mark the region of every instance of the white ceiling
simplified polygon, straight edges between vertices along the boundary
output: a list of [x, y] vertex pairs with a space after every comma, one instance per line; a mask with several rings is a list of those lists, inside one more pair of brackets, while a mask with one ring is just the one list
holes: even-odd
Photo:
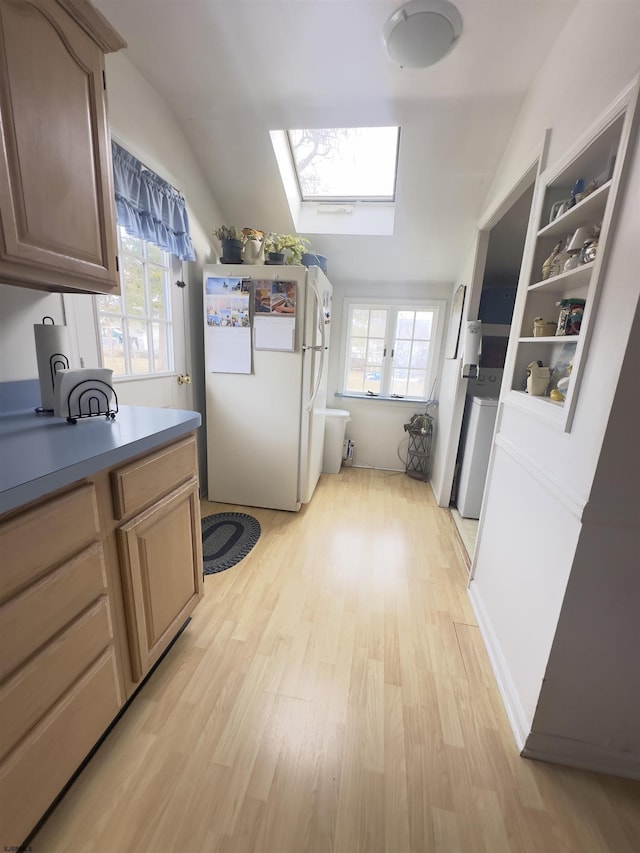
[[127, 56], [167, 102], [177, 116], [228, 223], [288, 233], [294, 230], [267, 131], [280, 128], [399, 124], [402, 128], [395, 231], [393, 237], [313, 236], [313, 248], [328, 257], [330, 276], [336, 280], [453, 281], [463, 262], [492, 179], [526, 91], [575, 6], [577, 0], [461, 0], [456, 4], [463, 18], [463, 34], [452, 52], [438, 64], [423, 70], [402, 69], [392, 63], [383, 49], [382, 30], [387, 17], [400, 5], [400, 0], [93, 0], [128, 43]]

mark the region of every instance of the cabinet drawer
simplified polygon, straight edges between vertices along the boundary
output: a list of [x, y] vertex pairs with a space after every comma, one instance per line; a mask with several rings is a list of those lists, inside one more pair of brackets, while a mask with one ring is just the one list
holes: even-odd
[[113, 649], [109, 647], [85, 674], [63, 697], [37, 726], [8, 756], [0, 766], [0, 800], [2, 807], [0, 814], [0, 837], [5, 845], [12, 846], [21, 844], [114, 718], [122, 704]]
[[2, 652], [0, 659], [0, 679], [11, 672], [106, 590], [106, 574], [101, 542], [94, 544], [0, 607], [0, 645]]
[[95, 491], [93, 484], [86, 484], [66, 494], [26, 511], [15, 518], [0, 525], [0, 551], [3, 565], [0, 574], [0, 601], [4, 600], [52, 567], [75, 554], [98, 537], [99, 521]]
[[156, 453], [151, 454], [113, 472], [112, 476], [115, 518], [120, 519], [144, 508], [154, 501], [162, 497], [176, 487], [190, 479], [197, 473], [196, 439], [192, 436]]
[[0, 688], [0, 759], [10, 751], [17, 743], [43, 716], [112, 641], [112, 631], [107, 598], [103, 595], [92, 607], [77, 619], [55, 640], [45, 646], [39, 654]]

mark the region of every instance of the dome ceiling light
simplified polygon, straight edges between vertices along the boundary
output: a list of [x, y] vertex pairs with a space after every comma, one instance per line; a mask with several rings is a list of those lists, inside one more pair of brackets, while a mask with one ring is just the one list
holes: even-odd
[[411, 0], [394, 12], [384, 26], [383, 35], [387, 51], [391, 59], [402, 67], [417, 68], [424, 68], [436, 63], [450, 51], [462, 32], [462, 18], [456, 7], [446, 0]]

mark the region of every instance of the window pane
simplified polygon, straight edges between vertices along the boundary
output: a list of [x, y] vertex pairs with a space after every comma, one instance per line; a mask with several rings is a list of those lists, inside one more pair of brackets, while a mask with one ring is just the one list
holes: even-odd
[[411, 396], [426, 396], [428, 390], [425, 386], [427, 374], [426, 375], [426, 370], [411, 370], [409, 373], [409, 379], [407, 389], [407, 394]]
[[146, 323], [135, 320], [127, 320], [128, 336], [128, 341], [131, 373], [135, 375], [149, 373], [149, 359]]
[[413, 335], [413, 331], [415, 312], [409, 311], [399, 311], [398, 313], [396, 329], [396, 338], [412, 339]]
[[155, 319], [167, 319], [167, 307], [165, 303], [165, 271], [161, 268], [151, 264], [148, 268], [149, 292], [151, 316]]
[[396, 394], [400, 396], [407, 396], [408, 370], [395, 368], [393, 369], [390, 391], [391, 394]]
[[171, 349], [170, 332], [168, 325], [163, 323], [162, 324], [154, 323], [152, 326], [153, 348], [153, 368], [155, 372], [168, 372], [170, 368], [169, 354]]
[[382, 374], [381, 369], [373, 366], [367, 368], [365, 375], [364, 391], [376, 394], [379, 394], [381, 389], [381, 384]]
[[417, 367], [424, 368], [427, 364], [430, 348], [429, 342], [425, 341], [414, 341], [411, 360], [411, 367]]
[[364, 373], [365, 375], [364, 367], [350, 366], [347, 377], [346, 388], [347, 391], [355, 393], [362, 393], [364, 390]]
[[433, 318], [433, 312], [416, 312], [415, 318], [414, 338], [422, 340], [431, 340], [431, 330]]
[[386, 332], [387, 312], [384, 310], [371, 310], [370, 328], [369, 333], [371, 337], [384, 338]]
[[369, 322], [369, 311], [356, 309], [352, 313], [351, 331], [352, 335], [362, 335], [366, 336], [368, 332]]
[[121, 295], [117, 297], [108, 295], [96, 297], [103, 365], [113, 370], [116, 376], [138, 376], [173, 371], [173, 349], [169, 284], [170, 272], [170, 257], [167, 252], [136, 238], [131, 238], [119, 227], [118, 232], [118, 247], [121, 260]]
[[123, 227], [119, 227], [120, 239], [120, 250], [124, 253], [138, 257], [142, 257], [142, 242], [139, 238], [133, 237], [127, 234]]
[[120, 314], [122, 311], [121, 297], [117, 295], [104, 295], [97, 297], [97, 307], [99, 312], [108, 313], [115, 313]]
[[101, 326], [101, 345], [103, 357], [103, 366], [112, 370], [117, 374], [121, 374], [125, 372], [125, 364], [123, 336], [122, 326], [117, 326], [106, 320], [103, 320]]
[[380, 339], [374, 339], [369, 341], [367, 356], [367, 362], [368, 366], [381, 366], [383, 362], [384, 352], [384, 341]]
[[367, 342], [367, 338], [352, 338], [350, 349], [350, 362], [352, 367], [356, 367], [363, 368], [365, 362]]
[[288, 134], [294, 166], [296, 170], [303, 199], [325, 198], [362, 199], [372, 198], [394, 201], [399, 131], [399, 127], [374, 127], [370, 128], [336, 128], [289, 130]]
[[146, 256], [149, 261], [153, 263], [159, 264], [163, 264], [165, 252], [163, 250], [151, 243], [146, 243]]
[[395, 346], [394, 353], [394, 367], [409, 367], [411, 359], [411, 341], [398, 341]]
[[124, 261], [124, 287], [128, 315], [143, 316], [145, 312], [143, 266], [141, 262], [126, 258]]

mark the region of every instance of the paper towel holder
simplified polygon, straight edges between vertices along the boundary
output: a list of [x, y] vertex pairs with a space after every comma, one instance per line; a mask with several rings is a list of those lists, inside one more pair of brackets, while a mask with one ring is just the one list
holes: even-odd
[[[55, 387], [55, 375], [58, 370], [63, 369], [69, 369], [70, 366], [69, 359], [64, 353], [56, 352], [50, 355], [48, 360], [51, 379], [51, 387]], [[35, 414], [52, 414], [54, 410], [51, 408], [41, 406], [35, 408]], [[42, 319], [42, 325], [50, 325], [55, 326], [54, 318], [46, 314]], [[50, 324], [45, 321], [49, 320]]]

